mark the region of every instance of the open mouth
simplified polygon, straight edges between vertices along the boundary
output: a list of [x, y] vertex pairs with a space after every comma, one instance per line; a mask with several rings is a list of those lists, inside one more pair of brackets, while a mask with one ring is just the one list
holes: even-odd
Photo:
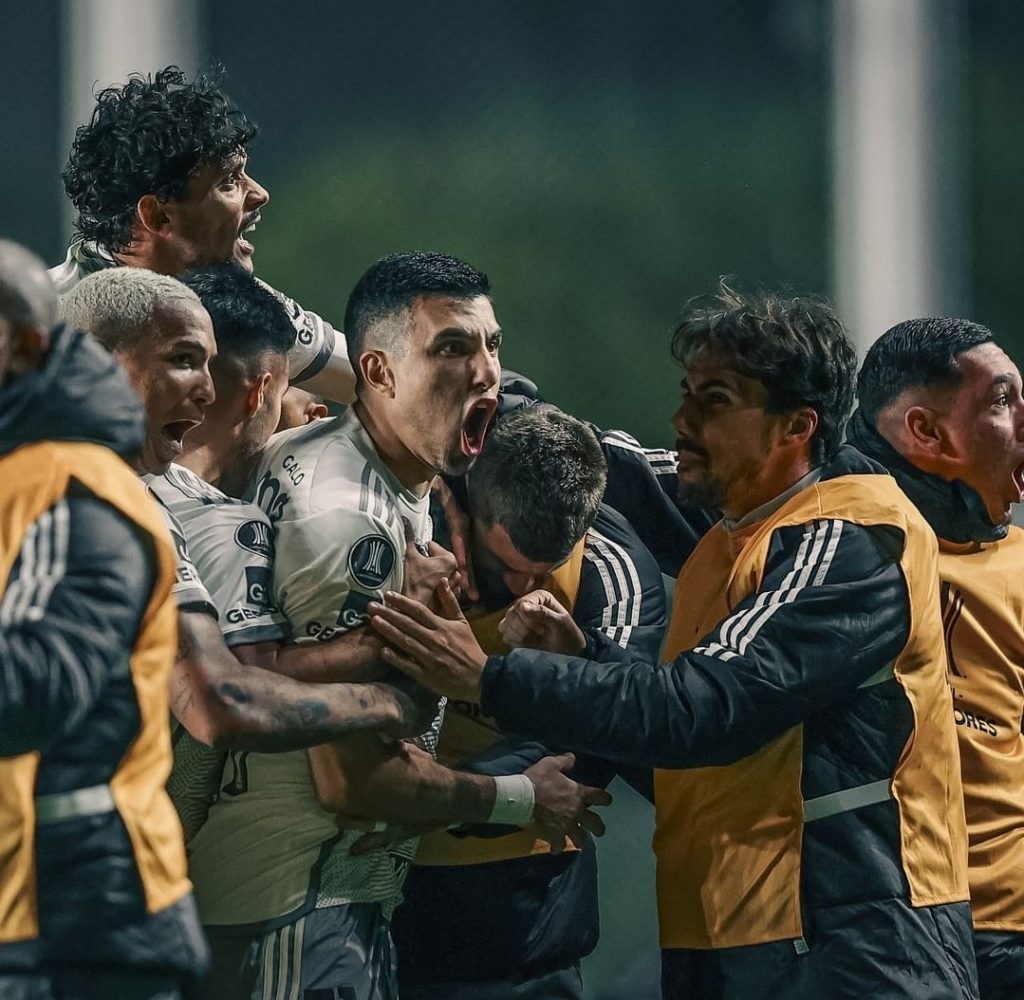
[[241, 229], [237, 238], [237, 244], [240, 251], [246, 255], [251, 255], [254, 251], [254, 246], [250, 240], [246, 238], [243, 234], [248, 233], [253, 233], [257, 225], [261, 220], [259, 214], [247, 220], [247, 224]]
[[164, 437], [175, 453], [180, 453], [183, 446], [183, 438], [193, 427], [198, 426], [198, 422], [191, 420], [180, 420], [167, 423], [163, 426], [162, 431]]
[[479, 399], [470, 409], [463, 421], [461, 438], [462, 450], [465, 455], [474, 458], [479, 455], [482, 449], [488, 428], [497, 406], [497, 399], [490, 397]]
[[1024, 461], [1013, 470], [1011, 476], [1016, 496], [1013, 502], [1024, 502]]

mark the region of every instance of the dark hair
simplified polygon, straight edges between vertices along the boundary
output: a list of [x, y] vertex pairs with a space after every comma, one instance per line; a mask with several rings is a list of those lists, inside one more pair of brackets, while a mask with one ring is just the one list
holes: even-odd
[[924, 318], [902, 322], [886, 331], [869, 349], [858, 376], [858, 402], [864, 415], [873, 425], [880, 412], [906, 390], [912, 387], [955, 387], [962, 377], [957, 361], [959, 355], [979, 345], [995, 341], [992, 332], [985, 327], [964, 319], [952, 318]]
[[109, 250], [121, 250], [130, 245], [137, 201], [149, 193], [165, 201], [184, 199], [193, 173], [207, 165], [227, 160], [251, 140], [258, 130], [220, 89], [222, 70], [201, 75], [190, 84], [181, 69], [170, 65], [151, 76], [132, 74], [124, 84], [100, 90], [90, 121], [77, 129], [68, 162], [62, 176], [66, 192], [79, 213], [75, 226], [80, 234]]
[[285, 307], [276, 296], [235, 261], [192, 269], [181, 275], [179, 280], [196, 293], [212, 320], [219, 358], [237, 363], [250, 375], [255, 374], [263, 355], [269, 353], [285, 357], [294, 345], [296, 333]]
[[688, 302], [672, 334], [672, 353], [685, 370], [695, 350], [705, 348], [721, 356], [741, 375], [759, 380], [767, 391], [766, 410], [771, 413], [786, 413], [804, 406], [812, 407], [818, 415], [818, 425], [811, 443], [811, 459], [818, 463], [831, 457], [842, 443], [844, 428], [853, 405], [857, 360], [855, 351], [833, 309], [825, 300], [814, 297], [785, 297], [760, 293], [748, 297], [736, 292], [722, 280], [717, 295], [699, 297]]
[[548, 404], [539, 404], [512, 412], [499, 419], [489, 433], [482, 452], [468, 474], [469, 509], [472, 517], [488, 528], [501, 525], [518, 551], [529, 560], [554, 563], [565, 558], [593, 522], [606, 486], [606, 462], [598, 440], [586, 424]]
[[[488, 276], [457, 258], [438, 252], [397, 252], [378, 260], [362, 275], [349, 296], [344, 317], [344, 327], [349, 358], [359, 384], [359, 360], [369, 332], [378, 324], [411, 307], [417, 297], [435, 295], [466, 299], [490, 295], [491, 288]], [[389, 343], [393, 350], [398, 347], [398, 343]]]

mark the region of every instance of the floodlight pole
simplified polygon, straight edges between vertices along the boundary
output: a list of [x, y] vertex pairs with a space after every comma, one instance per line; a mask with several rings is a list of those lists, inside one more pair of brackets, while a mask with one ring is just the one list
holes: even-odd
[[[191, 75], [199, 68], [202, 38], [199, 0], [61, 0], [62, 69], [61, 164], [62, 168], [76, 128], [89, 119], [95, 104], [94, 93], [100, 88], [123, 81], [130, 72], [152, 73], [173, 62]], [[69, 230], [74, 209], [66, 203], [65, 216]]]
[[967, 150], [963, 118], [965, 20], [962, 0], [833, 0], [834, 130], [833, 222], [834, 284], [838, 307], [861, 353], [885, 330], [900, 320], [921, 316], [962, 314], [967, 310], [970, 249], [966, 215]]

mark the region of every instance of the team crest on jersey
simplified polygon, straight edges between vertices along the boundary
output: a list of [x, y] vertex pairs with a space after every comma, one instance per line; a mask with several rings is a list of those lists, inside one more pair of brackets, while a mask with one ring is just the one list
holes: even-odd
[[377, 534], [363, 536], [351, 548], [348, 560], [349, 571], [353, 579], [362, 586], [370, 590], [376, 590], [389, 578], [396, 561], [396, 552], [394, 546], [387, 537]]
[[273, 544], [271, 536], [271, 529], [267, 523], [257, 520], [250, 520], [243, 523], [235, 530], [235, 541], [240, 547], [267, 558], [273, 558]]

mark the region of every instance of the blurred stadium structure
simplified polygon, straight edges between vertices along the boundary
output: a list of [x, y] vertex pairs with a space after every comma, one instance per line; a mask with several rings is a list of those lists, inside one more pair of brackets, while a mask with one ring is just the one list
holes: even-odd
[[[0, 41], [0, 230], [55, 262], [64, 254], [69, 218], [58, 177], [74, 126], [88, 115], [93, 88], [175, 61], [188, 71], [219, 61], [228, 72], [228, 89], [264, 130], [251, 149], [251, 169], [274, 195], [255, 238], [257, 273], [339, 323], [347, 291], [370, 261], [396, 248], [441, 248], [463, 256], [489, 271], [506, 336], [505, 363], [534, 377], [550, 400], [607, 426], [623, 426], [651, 444], [668, 443], [677, 384], [667, 354], [667, 330], [686, 297], [711, 289], [718, 275], [833, 295], [862, 348], [894, 321], [912, 315], [964, 312], [989, 326], [1020, 359], [1024, 285], [1017, 270], [1024, 142], [1015, 117], [1024, 102], [1019, 56], [1024, 7], [1009, 0], [727, 0], [714, 4], [645, 0], [638, 3], [456, 0], [443, 4], [324, 4], [309, 0], [263, 5], [233, 0], [39, 0], [29, 5], [4, 3]], [[592, 998], [657, 995], [649, 809], [622, 789], [619, 821], [603, 848], [604, 942], [587, 969]]]

